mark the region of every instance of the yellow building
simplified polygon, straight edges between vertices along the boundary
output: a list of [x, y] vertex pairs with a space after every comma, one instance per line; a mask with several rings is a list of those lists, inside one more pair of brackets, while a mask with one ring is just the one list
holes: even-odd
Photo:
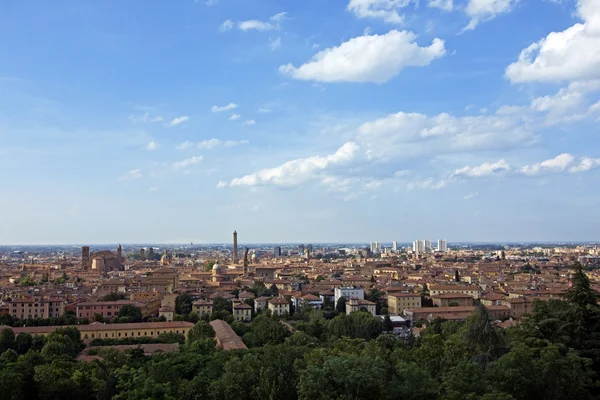
[[413, 293], [397, 293], [393, 294], [388, 294], [388, 313], [391, 314], [401, 315], [405, 309], [416, 308], [421, 308], [422, 304], [421, 299], [421, 295]]
[[473, 299], [478, 299], [481, 293], [481, 289], [477, 286], [468, 285], [447, 285], [429, 284], [429, 290], [431, 296], [449, 293], [462, 293], [470, 295]]
[[[75, 326], [80, 332], [83, 340], [92, 340], [97, 338], [106, 339], [104, 338], [117, 339], [132, 338], [151, 337], [155, 338], [164, 333], [173, 333], [187, 335], [189, 331], [194, 325], [193, 323], [177, 321], [175, 322], [161, 322], [139, 323], [111, 324], [105, 324], [97, 322], [87, 325], [81, 325]], [[40, 326], [36, 327], [1, 327], [1, 329], [7, 328], [12, 329], [16, 336], [21, 333], [37, 334], [46, 335], [63, 326]]]
[[282, 315], [287, 314], [289, 315], [290, 310], [288, 301], [282, 298], [277, 298], [270, 300], [268, 303], [268, 309], [271, 311], [272, 315]]
[[9, 312], [12, 317], [20, 320], [41, 318], [45, 319], [53, 317], [56, 318], [60, 317], [65, 311], [65, 298], [50, 298], [39, 296], [28, 296], [23, 298], [16, 298], [8, 302]]

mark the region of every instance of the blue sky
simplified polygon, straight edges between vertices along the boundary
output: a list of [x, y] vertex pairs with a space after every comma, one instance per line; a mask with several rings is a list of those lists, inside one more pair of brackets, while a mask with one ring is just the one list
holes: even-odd
[[310, 0], [298, 1], [235, 0], [119, 1], [84, 2], [4, 1], [0, 6], [0, 176], [2, 180], [0, 244], [152, 242], [226, 242], [236, 228], [241, 242], [406, 241], [423, 238], [469, 241], [598, 240], [600, 229], [600, 144], [600, 3], [596, 0]]

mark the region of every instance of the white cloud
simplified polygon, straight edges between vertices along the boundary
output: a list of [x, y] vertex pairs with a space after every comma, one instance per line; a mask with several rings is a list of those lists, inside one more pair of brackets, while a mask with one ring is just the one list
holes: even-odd
[[253, 125], [257, 122], [254, 120], [253, 120], [249, 119], [251, 120], [246, 120], [244, 123], [244, 125]]
[[265, 31], [279, 29], [280, 27], [279, 23], [287, 19], [287, 12], [281, 12], [270, 17], [269, 22], [262, 21], [258, 20], [252, 20], [242, 21], [238, 23], [238, 28], [243, 31], [254, 30], [261, 31]]
[[126, 181], [133, 180], [141, 179], [143, 175], [140, 169], [136, 169], [128, 171], [125, 175], [124, 175], [118, 178], [118, 180], [122, 181]]
[[447, 183], [445, 180], [435, 181], [430, 177], [423, 181], [408, 182], [407, 189], [410, 190], [417, 189], [438, 190], [446, 187]]
[[351, 0], [347, 6], [347, 10], [354, 13], [359, 18], [367, 18], [380, 19], [387, 23], [400, 24], [404, 22], [404, 17], [398, 13], [399, 9], [406, 7], [411, 3], [411, 0]]
[[496, 150], [522, 146], [535, 142], [537, 138], [519, 118], [488, 115], [457, 117], [444, 113], [431, 117], [423, 114], [399, 112], [361, 125], [358, 129], [357, 141], [365, 148], [367, 157], [374, 160], [392, 160], [398, 157], [407, 156], [412, 157], [425, 154], [444, 154], [466, 151]]
[[130, 120], [135, 123], [152, 123], [159, 122], [163, 121], [163, 117], [159, 116], [152, 116], [148, 113], [147, 112], [140, 116], [130, 115], [129, 118]]
[[219, 3], [219, 0], [207, 0], [203, 3], [208, 6], [213, 6]]
[[564, 31], [552, 32], [539, 41], [522, 50], [518, 60], [508, 66], [505, 72], [506, 77], [512, 82], [547, 81], [570, 81], [600, 78], [600, 2], [596, 0], [577, 0], [577, 10], [579, 17], [585, 22], [575, 24]]
[[232, 140], [223, 141], [216, 138], [205, 140], [199, 143], [197, 147], [199, 149], [205, 149], [210, 150], [219, 147], [232, 147], [240, 145], [248, 144], [250, 142], [247, 140], [242, 140], [238, 141]]
[[469, 200], [474, 198], [478, 196], [479, 194], [479, 192], [474, 192], [472, 193], [467, 194], [462, 198], [465, 200]]
[[593, 158], [585, 157], [580, 159], [579, 163], [577, 165], [573, 165], [569, 170], [570, 173], [586, 172], [599, 166], [600, 166], [600, 158]]
[[201, 156], [195, 156], [181, 161], [175, 162], [171, 166], [175, 169], [181, 169], [194, 165], [198, 164], [203, 161], [203, 157]]
[[223, 32], [228, 31], [232, 29], [234, 25], [234, 22], [230, 20], [226, 20], [220, 25], [219, 29]]
[[564, 172], [570, 166], [571, 166], [575, 159], [575, 157], [568, 153], [564, 153], [554, 157], [556, 158], [546, 160], [542, 162], [530, 165], [526, 165], [521, 168], [520, 172], [526, 175], [538, 175], [544, 173], [551, 173]]
[[316, 173], [323, 172], [328, 169], [346, 165], [354, 160], [358, 154], [359, 148], [357, 144], [353, 142], [348, 142], [341, 147], [333, 154], [326, 156], [316, 156], [298, 159], [287, 162], [278, 167], [261, 170], [255, 173], [231, 180], [228, 184], [220, 183], [218, 187], [229, 186], [258, 186], [265, 185], [288, 186], [293, 186], [314, 178]]
[[415, 42], [416, 36], [413, 32], [393, 30], [383, 35], [365, 35], [351, 39], [337, 47], [326, 49], [317, 53], [306, 63], [297, 68], [291, 64], [283, 65], [278, 68], [281, 73], [300, 80], [310, 80], [322, 82], [368, 82], [383, 83], [400, 73], [403, 68], [425, 66], [446, 54], [443, 40], [435, 38], [429, 47], [421, 47]]
[[235, 114], [235, 113], [231, 115], [230, 114], [229, 120], [238, 120], [241, 116], [239, 114]]
[[172, 120], [169, 124], [169, 126], [176, 126], [189, 120], [189, 117], [187, 116], [180, 116], [182, 117], [177, 117]]
[[186, 141], [180, 144], [175, 148], [178, 150], [186, 150], [192, 148], [194, 145], [195, 144], [189, 141]]
[[466, 15], [471, 18], [469, 24], [465, 27], [463, 31], [472, 30], [480, 23], [489, 20], [494, 19], [497, 15], [510, 12], [517, 4], [519, 0], [469, 0], [465, 10]]
[[154, 187], [150, 187], [149, 190], [151, 192], [156, 192], [160, 190], [160, 188], [156, 186], [152, 186]]
[[279, 48], [280, 48], [281, 44], [281, 37], [277, 37], [277, 38], [269, 43], [269, 46], [271, 50], [275, 50]]
[[145, 148], [146, 150], [151, 151], [156, 150], [158, 147], [158, 143], [154, 141], [152, 141], [148, 143]]
[[455, 170], [452, 176], [477, 178], [480, 177], [486, 177], [499, 174], [500, 173], [508, 171], [511, 169], [510, 165], [503, 159], [502, 159], [494, 163], [484, 163], [478, 166], [470, 167], [471, 166], [466, 166], [459, 169]]
[[211, 112], [215, 113], [227, 111], [237, 108], [237, 104], [233, 103], [230, 103], [224, 106], [219, 106], [213, 105], [211, 108]]
[[259, 107], [257, 111], [260, 113], [270, 113], [273, 111], [270, 108], [266, 107]]
[[429, 0], [428, 4], [428, 7], [433, 8], [438, 8], [447, 11], [452, 11], [454, 7], [453, 2], [453, 0]]

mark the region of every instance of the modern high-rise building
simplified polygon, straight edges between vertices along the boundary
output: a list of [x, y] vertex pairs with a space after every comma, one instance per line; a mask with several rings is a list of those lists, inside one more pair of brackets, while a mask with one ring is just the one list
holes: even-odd
[[233, 263], [236, 264], [238, 263], [238, 248], [237, 235], [237, 231], [234, 231], [233, 236]]
[[398, 250], [398, 248], [397, 241], [393, 241], [392, 244], [392, 250], [393, 252], [397, 252]]
[[305, 250], [305, 246], [302, 244], [298, 246], [298, 252], [300, 255], [304, 255]]
[[431, 240], [425, 240], [424, 242], [425, 252], [429, 253], [433, 251]]
[[274, 249], [274, 257], [278, 258], [282, 256], [282, 250], [280, 246], [276, 246]]
[[444, 239], [439, 239], [437, 248], [438, 252], [447, 252], [448, 250], [447, 245], [447, 241]]
[[426, 245], [426, 241], [424, 240], [417, 240], [413, 242], [413, 252], [419, 254], [421, 254], [425, 252]]
[[140, 251], [140, 258], [141, 260], [145, 260], [145, 248], [141, 248]]
[[371, 252], [376, 253], [380, 253], [381, 251], [381, 243], [376, 241], [370, 243], [370, 248]]

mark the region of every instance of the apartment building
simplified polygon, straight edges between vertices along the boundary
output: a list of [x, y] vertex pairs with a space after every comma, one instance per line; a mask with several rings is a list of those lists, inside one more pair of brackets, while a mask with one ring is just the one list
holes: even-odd
[[76, 314], [78, 318], [86, 318], [90, 320], [97, 314], [101, 315], [104, 319], [111, 319], [117, 316], [119, 312], [124, 306], [128, 305], [137, 307], [141, 310], [146, 306], [142, 303], [135, 302], [130, 300], [118, 300], [120, 301], [94, 302], [86, 302], [77, 304], [77, 309]]
[[10, 315], [14, 318], [20, 320], [41, 318], [45, 319], [50, 318], [57, 318], [64, 314], [66, 302], [64, 298], [54, 297], [28, 296], [27, 297], [17, 298], [7, 302]]
[[392, 294], [388, 293], [388, 313], [390, 314], [401, 315], [405, 309], [420, 308], [422, 304], [421, 294], [409, 293], [394, 293]]

